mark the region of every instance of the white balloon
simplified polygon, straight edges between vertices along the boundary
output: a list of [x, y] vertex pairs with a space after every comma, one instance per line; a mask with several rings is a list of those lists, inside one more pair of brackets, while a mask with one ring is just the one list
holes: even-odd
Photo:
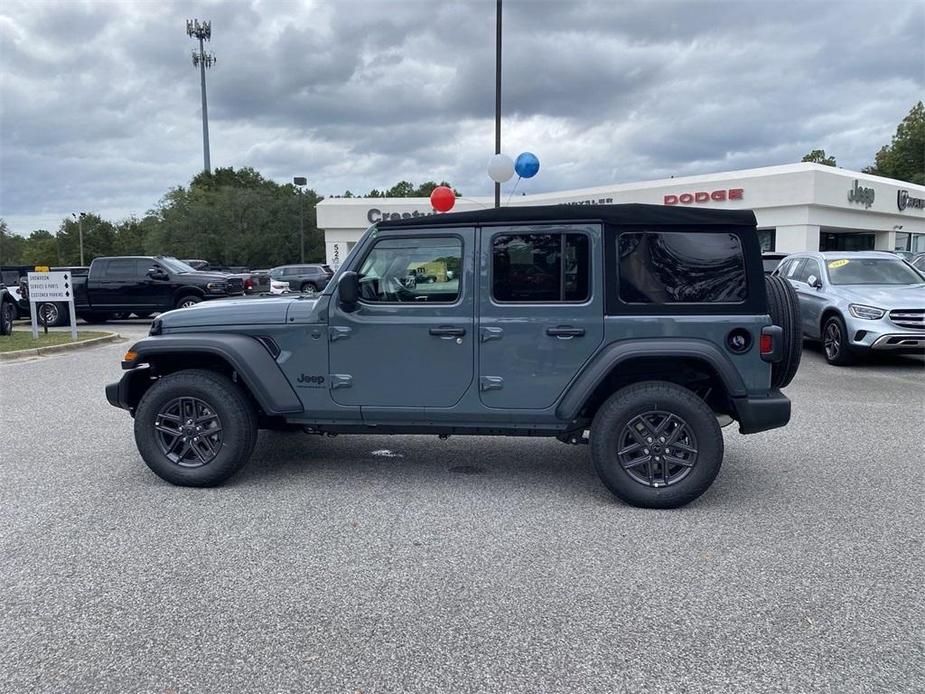
[[510, 157], [502, 153], [491, 156], [487, 168], [489, 176], [492, 180], [499, 183], [503, 183], [511, 179], [514, 174], [514, 162]]

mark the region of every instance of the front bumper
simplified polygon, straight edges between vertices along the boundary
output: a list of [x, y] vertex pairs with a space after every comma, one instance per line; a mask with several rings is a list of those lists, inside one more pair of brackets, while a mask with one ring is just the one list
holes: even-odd
[[875, 320], [868, 320], [855, 318], [846, 312], [844, 317], [849, 349], [856, 352], [862, 352], [868, 350], [919, 353], [925, 352], [925, 330], [910, 329], [896, 324], [888, 316], [889, 312], [883, 318]]
[[731, 398], [736, 420], [739, 422], [739, 431], [743, 434], [750, 434], [784, 426], [789, 422], [791, 413], [791, 401], [778, 390], [772, 390], [767, 397], [753, 397]]
[[900, 333], [895, 334], [886, 334], [879, 337], [869, 346], [874, 350], [895, 351], [925, 352], [925, 334], [919, 333]]
[[105, 386], [105, 394], [108, 401], [112, 406], [126, 410], [133, 414], [134, 407], [133, 403], [137, 403], [148, 384], [144, 382], [150, 380], [151, 376], [150, 368], [146, 366], [140, 366], [125, 372], [119, 381]]

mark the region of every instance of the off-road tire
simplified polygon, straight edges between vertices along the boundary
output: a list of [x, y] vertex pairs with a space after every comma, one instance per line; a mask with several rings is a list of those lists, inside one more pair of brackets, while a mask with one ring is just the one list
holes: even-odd
[[802, 353], [802, 327], [800, 306], [796, 292], [787, 280], [779, 276], [765, 275], [765, 280], [769, 314], [773, 324], [780, 327], [783, 333], [782, 360], [772, 365], [771, 384], [773, 388], [783, 388], [790, 384], [798, 370]]
[[[646, 508], [673, 508], [685, 505], [699, 497], [710, 487], [721, 467], [724, 445], [720, 427], [712, 410], [690, 390], [669, 382], [649, 381], [628, 386], [614, 393], [598, 410], [592, 422], [590, 433], [591, 456], [595, 468], [605, 486], [616, 496], [630, 505]], [[621, 438], [632, 420], [649, 412], [669, 413], [681, 419], [693, 434], [696, 440], [697, 455], [695, 463], [685, 477], [667, 486], [648, 486], [631, 477], [620, 461], [618, 453]]]
[[[851, 365], [854, 361], [854, 357], [847, 340], [847, 329], [841, 315], [833, 314], [826, 320], [822, 330], [822, 349], [824, 357], [830, 365], [839, 366]], [[831, 346], [827, 343], [832, 339], [835, 344]]]
[[[206, 487], [219, 485], [229, 479], [245, 465], [253, 450], [257, 436], [257, 418], [254, 405], [245, 393], [226, 376], [209, 370], [190, 369], [172, 373], [158, 380], [143, 396], [137, 408], [134, 421], [134, 430], [137, 447], [148, 467], [164, 480], [180, 486]], [[191, 397], [205, 402], [219, 418], [222, 429], [222, 445], [215, 458], [203, 466], [191, 468], [182, 467], [169, 459], [161, 449], [156, 436], [156, 419], [162, 408], [175, 398]]]
[[16, 311], [14, 304], [10, 301], [0, 301], [0, 335], [6, 336], [12, 334], [13, 328], [13, 322], [15, 317]]
[[186, 295], [179, 298], [174, 306], [178, 309], [190, 306], [191, 305], [199, 303], [203, 300], [201, 297], [194, 295]]

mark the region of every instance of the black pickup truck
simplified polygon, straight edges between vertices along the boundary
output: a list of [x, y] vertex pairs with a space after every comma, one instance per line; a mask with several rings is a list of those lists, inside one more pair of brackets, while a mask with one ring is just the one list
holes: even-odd
[[[85, 275], [74, 274], [72, 279], [75, 301], [75, 310], [78, 316], [88, 322], [98, 322], [125, 317], [131, 314], [144, 318], [156, 313], [189, 306], [210, 299], [244, 295], [244, 284], [241, 278], [219, 273], [198, 272], [178, 259], [167, 256], [121, 256], [95, 258]], [[66, 304], [44, 304], [38, 308], [42, 316], [48, 319], [48, 325], [62, 325], [68, 323]]]

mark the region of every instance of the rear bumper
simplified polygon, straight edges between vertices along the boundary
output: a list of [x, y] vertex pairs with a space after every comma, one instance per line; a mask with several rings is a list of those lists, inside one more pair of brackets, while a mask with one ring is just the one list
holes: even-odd
[[739, 426], [739, 432], [746, 435], [784, 426], [789, 422], [791, 413], [791, 401], [778, 390], [772, 390], [767, 397], [757, 398], [733, 398], [732, 403]]

